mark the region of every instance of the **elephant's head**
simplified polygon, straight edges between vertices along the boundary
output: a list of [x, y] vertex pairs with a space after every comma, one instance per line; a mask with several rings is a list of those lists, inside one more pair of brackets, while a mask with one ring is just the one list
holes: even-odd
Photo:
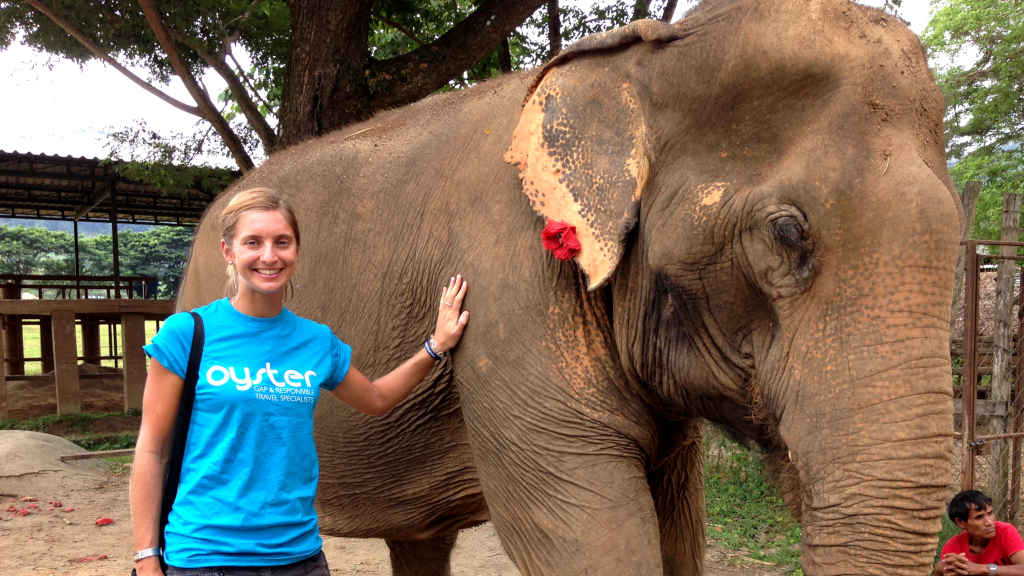
[[505, 159], [519, 165], [524, 189], [538, 215], [576, 226], [582, 249], [576, 259], [593, 289], [607, 290], [613, 303], [615, 339], [627, 374], [652, 397], [664, 418], [704, 416], [756, 441], [783, 460], [783, 474], [794, 480], [787, 494], [804, 527], [803, 563], [807, 574], [922, 574], [929, 568], [949, 476], [952, 447], [952, 411], [948, 327], [959, 226], [958, 205], [945, 167], [941, 95], [929, 73], [919, 40], [896, 18], [841, 0], [759, 2], [747, 1], [709, 3], [675, 26], [645, 21], [586, 41], [553, 59], [538, 76]]

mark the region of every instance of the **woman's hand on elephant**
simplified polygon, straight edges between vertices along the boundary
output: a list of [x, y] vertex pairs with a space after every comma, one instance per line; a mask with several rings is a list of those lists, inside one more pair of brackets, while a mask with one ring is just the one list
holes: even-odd
[[458, 343], [469, 320], [469, 311], [463, 311], [461, 308], [468, 284], [460, 273], [451, 278], [448, 284], [442, 287], [437, 321], [431, 344], [434, 350], [440, 354], [446, 353]]

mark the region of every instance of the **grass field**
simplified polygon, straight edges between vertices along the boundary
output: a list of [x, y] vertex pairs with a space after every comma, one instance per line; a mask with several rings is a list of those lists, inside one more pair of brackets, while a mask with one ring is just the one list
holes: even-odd
[[713, 427], [706, 424], [703, 451], [707, 516], [707, 536], [729, 549], [742, 551], [752, 558], [787, 567], [794, 574], [800, 574], [800, 555], [801, 529], [785, 504], [780, 491], [766, 470], [762, 456], [758, 451], [747, 448], [730, 439]]
[[[22, 327], [24, 354], [25, 358], [37, 358], [41, 356], [40, 330], [38, 325], [28, 325]], [[107, 328], [104, 324], [100, 329], [100, 356], [112, 356], [107, 335]], [[25, 366], [25, 374], [30, 375], [39, 375], [42, 371], [42, 361], [26, 361]], [[157, 321], [146, 321], [145, 326], [147, 344], [151, 341], [157, 330]], [[83, 340], [81, 332], [81, 326], [76, 326], [76, 339], [77, 353], [81, 356], [83, 348]], [[119, 355], [121, 351], [121, 334], [120, 325], [114, 325], [113, 333], [117, 344]], [[103, 366], [115, 367], [115, 362], [112, 358], [101, 362]]]

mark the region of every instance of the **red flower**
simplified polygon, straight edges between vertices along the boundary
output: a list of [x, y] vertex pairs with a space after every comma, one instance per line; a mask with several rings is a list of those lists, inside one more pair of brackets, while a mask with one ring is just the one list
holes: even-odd
[[542, 233], [542, 240], [544, 248], [552, 252], [555, 257], [561, 260], [568, 260], [573, 258], [580, 252], [582, 247], [576, 235], [576, 231], [575, 227], [561, 221], [553, 220], [549, 220]]

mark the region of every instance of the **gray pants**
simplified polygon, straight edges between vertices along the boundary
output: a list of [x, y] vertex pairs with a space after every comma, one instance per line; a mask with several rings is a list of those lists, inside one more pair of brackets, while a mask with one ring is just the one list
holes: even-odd
[[258, 567], [214, 567], [192, 568], [177, 568], [169, 565], [165, 576], [331, 576], [324, 553], [320, 553], [307, 559], [291, 564], [278, 566]]

